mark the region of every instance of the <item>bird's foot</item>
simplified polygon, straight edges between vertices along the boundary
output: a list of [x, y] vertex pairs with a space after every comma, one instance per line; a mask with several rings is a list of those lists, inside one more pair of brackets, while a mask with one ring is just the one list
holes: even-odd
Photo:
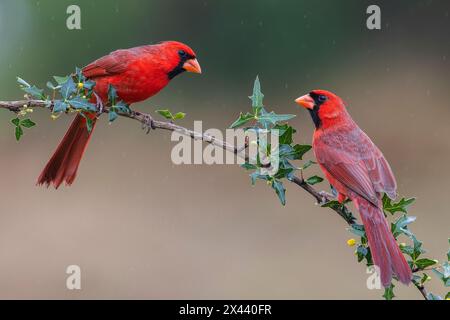
[[150, 131], [155, 129], [156, 128], [154, 124], [154, 119], [149, 115], [145, 115], [144, 117], [144, 121], [142, 123], [142, 129], [145, 130], [146, 130], [146, 134], [149, 134]]
[[321, 200], [318, 204], [320, 205], [324, 205], [325, 204], [331, 200], [336, 198], [335, 196], [325, 191], [320, 191], [319, 193]]
[[104, 106], [102, 102], [102, 100], [94, 91], [94, 95], [96, 98], [96, 107], [97, 113], [98, 115], [102, 114], [104, 110]]

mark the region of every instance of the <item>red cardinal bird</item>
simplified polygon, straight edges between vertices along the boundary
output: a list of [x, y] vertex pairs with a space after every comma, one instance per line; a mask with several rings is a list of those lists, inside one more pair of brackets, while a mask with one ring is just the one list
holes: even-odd
[[374, 264], [379, 267], [382, 285], [386, 287], [390, 285], [393, 273], [402, 283], [409, 284], [412, 278], [412, 273], [390, 230], [388, 222], [383, 213], [381, 199], [384, 192], [393, 200], [396, 196], [396, 182], [390, 166], [381, 152], [370, 139], [358, 126], [353, 120], [347, 111], [341, 98], [330, 92], [322, 90], [315, 90], [295, 100], [300, 105], [308, 109], [316, 128], [313, 139], [313, 149], [318, 162], [327, 179], [338, 192], [338, 199], [341, 203], [347, 198], [351, 199], [360, 213], [366, 232]]
[[[93, 62], [82, 69], [84, 76], [96, 82], [94, 90], [103, 102], [107, 102], [109, 85], [113, 86], [117, 91], [118, 98], [128, 104], [142, 101], [156, 94], [168, 84], [171, 79], [185, 71], [197, 73], [201, 73], [201, 69], [193, 50], [182, 42], [168, 41], [153, 45], [148, 45], [115, 51]], [[76, 176], [79, 164], [90, 139], [92, 132], [88, 132], [85, 118], [78, 114], [38, 179], [37, 185], [52, 185], [57, 189], [63, 181], [68, 185], [72, 184]], [[95, 114], [91, 117], [95, 121]]]

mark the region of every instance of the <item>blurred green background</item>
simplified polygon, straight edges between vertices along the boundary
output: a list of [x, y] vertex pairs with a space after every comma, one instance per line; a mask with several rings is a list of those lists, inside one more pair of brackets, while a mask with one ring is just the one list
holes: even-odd
[[[97, 128], [73, 186], [56, 190], [35, 187], [35, 181], [69, 124], [70, 116], [52, 122], [47, 112], [35, 110], [33, 118], [39, 125], [28, 131], [20, 143], [15, 142], [10, 112], [2, 110], [0, 116], [0, 298], [181, 298], [356, 299], [381, 298], [382, 291], [367, 289], [365, 268], [358, 264], [346, 241], [351, 235], [342, 221], [332, 212], [319, 208], [306, 193], [292, 185], [287, 186], [287, 205], [282, 207], [271, 189], [261, 182], [252, 187], [246, 173], [236, 166], [174, 166], [169, 158], [172, 144], [168, 132], [155, 131], [146, 137], [135, 122], [122, 119], [109, 126], [105, 118]], [[295, 139], [300, 143], [310, 143], [313, 127], [308, 115], [293, 104], [293, 99], [316, 88], [332, 90], [345, 100], [353, 117], [383, 151], [396, 173], [400, 195], [418, 197], [410, 213], [419, 218], [412, 228], [434, 259], [444, 259], [448, 244], [450, 220], [447, 203], [450, 159], [449, 54], [450, 3], [446, 1], [376, 1], [382, 12], [382, 31], [369, 31], [366, 27], [366, 8], [373, 1], [277, 1], [273, 0], [221, 1], [99, 1], [1, 0], [0, 5], [0, 100], [19, 99], [23, 94], [15, 84], [16, 75], [42, 87], [54, 75], [64, 75], [113, 50], [166, 40], [177, 40], [187, 43], [195, 50], [204, 71], [202, 75], [182, 74], [158, 95], [133, 107], [151, 112], [157, 107], [186, 112], [188, 117], [181, 124], [191, 128], [194, 120], [203, 120], [203, 128], [226, 128], [241, 111], [247, 111], [253, 79], [259, 73], [268, 109], [299, 115], [292, 122], [299, 130]], [[67, 291], [65, 268], [75, 263], [82, 268], [82, 291]], [[66, 8], [72, 4], [80, 5], [82, 30], [68, 30]], [[400, 286], [396, 287], [398, 298], [421, 298], [417, 290]], [[443, 295], [443, 287], [434, 279], [428, 288]]]

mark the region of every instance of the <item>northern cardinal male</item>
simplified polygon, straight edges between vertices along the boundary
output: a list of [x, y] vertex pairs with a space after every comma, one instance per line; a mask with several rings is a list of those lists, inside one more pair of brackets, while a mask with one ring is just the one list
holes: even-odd
[[338, 192], [338, 200], [342, 203], [347, 197], [353, 201], [360, 214], [367, 236], [374, 264], [380, 268], [382, 286], [388, 287], [394, 274], [402, 283], [409, 284], [412, 278], [412, 272], [390, 230], [388, 222], [383, 213], [381, 199], [384, 193], [393, 200], [396, 196], [396, 182], [390, 166], [380, 151], [366, 134], [361, 130], [348, 113], [341, 98], [330, 92], [322, 90], [315, 90], [295, 100], [300, 105], [308, 110], [316, 127], [313, 139], [313, 146], [314, 152], [321, 169], [330, 183]]
[[[172, 41], [167, 41], [152, 45], [148, 45], [127, 49], [117, 50], [93, 62], [82, 69], [84, 76], [96, 82], [94, 90], [103, 102], [107, 102], [109, 85], [113, 86], [117, 92], [118, 98], [128, 104], [142, 101], [156, 94], [168, 84], [171, 79], [185, 71], [197, 73], [201, 73], [201, 69], [193, 50], [183, 43]], [[57, 189], [63, 181], [68, 185], [72, 184], [76, 176], [79, 164], [90, 139], [92, 132], [88, 132], [85, 117], [77, 115], [56, 150], [39, 177], [37, 184], [53, 185]], [[95, 125], [95, 114], [91, 116]]]

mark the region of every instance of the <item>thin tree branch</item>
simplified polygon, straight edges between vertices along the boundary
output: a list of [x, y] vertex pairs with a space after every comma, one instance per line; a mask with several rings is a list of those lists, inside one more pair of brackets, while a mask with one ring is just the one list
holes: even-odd
[[[245, 152], [248, 145], [247, 139], [244, 146], [239, 148], [224, 141], [217, 139], [213, 136], [197, 132], [175, 124], [169, 121], [152, 120], [152, 128], [178, 132], [195, 140], [201, 140], [231, 152], [242, 158], [247, 162], [249, 160]], [[26, 99], [28, 100], [6, 101], [0, 101], [0, 107], [16, 113], [20, 112], [24, 108], [46, 108], [53, 111], [53, 102], [49, 103], [50, 102], [42, 100]], [[318, 191], [303, 179], [293, 175], [289, 180], [304, 190], [317, 200], [318, 203], [323, 205], [329, 203], [335, 199], [326, 193]], [[350, 226], [356, 222], [354, 217], [345, 205], [328, 206], [329, 208], [337, 213]], [[119, 116], [125, 117], [139, 122], [143, 125], [147, 125], [152, 118], [149, 114], [137, 111], [132, 111], [129, 113], [118, 113]], [[425, 299], [428, 299], [426, 290], [424, 286], [414, 282], [415, 287], [418, 289]], [[105, 113], [109, 113], [109, 107], [103, 106], [102, 110], [99, 111], [99, 115]]]

